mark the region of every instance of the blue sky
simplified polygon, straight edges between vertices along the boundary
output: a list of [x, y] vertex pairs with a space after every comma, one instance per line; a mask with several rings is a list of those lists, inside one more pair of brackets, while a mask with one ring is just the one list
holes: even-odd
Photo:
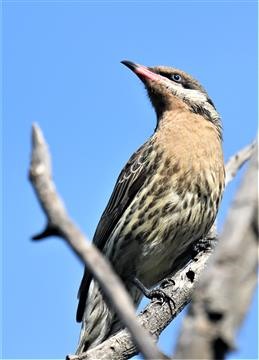
[[[83, 269], [82, 265], [60, 239], [53, 238], [34, 244], [29, 238], [44, 227], [45, 219], [39, 207], [27, 178], [30, 148], [31, 123], [37, 121], [42, 128], [49, 144], [53, 159], [54, 179], [72, 217], [90, 238], [109, 197], [118, 173], [130, 155], [154, 130], [155, 116], [141, 83], [131, 72], [120, 64], [120, 60], [127, 59], [147, 65], [170, 65], [183, 69], [198, 78], [208, 91], [222, 116], [224, 129], [224, 150], [226, 159], [256, 136], [257, 102], [257, 5], [255, 1], [232, 2], [146, 2], [26, 1], [4, 1], [3, 71], [4, 75], [3, 167], [4, 171], [3, 184], [3, 300], [3, 358], [61, 358], [75, 350], [80, 326], [75, 322], [76, 296]], [[237, 350], [228, 359], [257, 359], [257, 297], [255, 296], [249, 313], [237, 339]], [[160, 345], [162, 350], [170, 353], [180, 328], [182, 315], [161, 336]], [[227, 209], [240, 181], [240, 174], [226, 191], [219, 217], [219, 227], [223, 224]]]

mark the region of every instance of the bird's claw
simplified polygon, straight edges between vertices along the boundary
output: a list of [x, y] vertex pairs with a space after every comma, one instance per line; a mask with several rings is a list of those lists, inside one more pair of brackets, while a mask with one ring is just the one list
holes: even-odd
[[192, 249], [193, 255], [194, 257], [200, 253], [200, 252], [204, 252], [208, 250], [211, 246], [209, 241], [202, 240], [204, 241], [199, 241], [193, 244]]
[[173, 307], [175, 307], [175, 303], [174, 300], [161, 289], [154, 289], [150, 291], [150, 295], [149, 299], [152, 301], [156, 301], [156, 302], [161, 304], [161, 305], [166, 302], [170, 304], [171, 302], [173, 305]]
[[163, 282], [160, 283], [160, 287], [163, 289], [164, 289], [170, 286], [175, 285], [175, 281], [171, 278], [167, 278], [161, 281]]
[[[175, 303], [174, 300], [161, 289], [154, 289], [150, 290], [145, 287], [141, 282], [139, 279], [135, 278], [134, 277], [133, 282], [138, 289], [143, 293], [143, 295], [152, 301], [156, 300], [158, 303], [162, 304], [166, 302], [171, 303], [169, 302], [173, 303], [174, 308], [175, 307]], [[172, 279], [171, 281], [174, 283], [174, 282]]]

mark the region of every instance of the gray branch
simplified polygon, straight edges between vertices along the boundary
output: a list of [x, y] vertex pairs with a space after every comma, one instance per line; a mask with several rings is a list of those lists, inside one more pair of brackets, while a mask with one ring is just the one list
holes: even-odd
[[251, 158], [252, 155], [256, 146], [256, 141], [253, 142], [242, 149], [229, 159], [225, 167], [226, 173], [226, 178], [225, 183], [226, 185], [233, 180], [234, 177], [236, 176], [237, 172], [244, 163]]
[[[166, 285], [159, 287], [174, 300], [174, 305], [170, 302], [165, 302], [162, 304], [156, 301], [150, 303], [138, 317], [141, 324], [157, 339], [160, 334], [190, 301], [193, 290], [210, 256], [215, 239], [215, 234], [213, 233], [213, 238], [207, 238], [206, 241], [207, 248], [203, 246], [204, 247], [205, 249], [192, 256], [190, 252], [186, 254], [185, 263], [187, 264], [184, 267], [179, 265], [179, 269], [173, 276], [170, 283], [170, 279], [167, 280], [169, 284], [167, 287]], [[109, 338], [101, 344], [94, 348], [76, 357], [77, 360], [96, 360], [122, 360], [127, 359], [138, 353], [137, 349], [133, 342], [129, 333], [127, 330], [123, 330]], [[204, 245], [205, 240], [203, 240], [203, 245]]]
[[[257, 281], [258, 224], [258, 192], [257, 188], [258, 168], [257, 151], [253, 151], [253, 156], [248, 169], [227, 218], [217, 249], [210, 262], [207, 271], [203, 273], [200, 281], [193, 295], [193, 301], [184, 322], [175, 355], [175, 359], [186, 359], [190, 358], [201, 359], [224, 359], [227, 352], [234, 349], [234, 340], [236, 332], [242, 321], [248, 309]], [[230, 164], [235, 165], [237, 158], [233, 157]], [[247, 151], [238, 153], [246, 157]]]
[[[162, 358], [166, 358], [157, 348], [155, 342], [145, 329], [141, 327], [136, 318], [133, 304], [120, 278], [116, 275], [108, 261], [102, 255], [86, 238], [76, 225], [72, 221], [69, 217], [62, 201], [57, 192], [54, 184], [52, 180], [50, 155], [43, 135], [39, 127], [33, 124], [32, 135], [32, 151], [30, 171], [30, 180], [35, 191], [36, 195], [47, 218], [48, 222], [45, 230], [40, 234], [34, 237], [35, 240], [43, 239], [52, 235], [58, 235], [64, 239], [96, 278], [105, 294], [109, 299], [114, 309], [130, 332], [134, 342], [146, 359]], [[70, 355], [70, 360], [74, 357]]]

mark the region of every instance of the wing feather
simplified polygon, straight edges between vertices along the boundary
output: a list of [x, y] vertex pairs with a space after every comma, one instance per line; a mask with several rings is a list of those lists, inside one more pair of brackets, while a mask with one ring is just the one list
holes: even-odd
[[[118, 178], [109, 201], [101, 217], [94, 235], [93, 242], [97, 247], [98, 249], [102, 251], [109, 237], [115, 228], [117, 223], [140, 189], [143, 185], [146, 179], [148, 164], [148, 156], [152, 150], [152, 143], [150, 140], [140, 147], [131, 157], [121, 172]], [[78, 295], [79, 300], [76, 319], [78, 322], [82, 321], [89, 287], [93, 276], [85, 269], [79, 290]]]

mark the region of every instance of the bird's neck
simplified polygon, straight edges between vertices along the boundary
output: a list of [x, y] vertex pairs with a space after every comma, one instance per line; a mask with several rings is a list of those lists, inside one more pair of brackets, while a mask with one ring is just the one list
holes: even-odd
[[223, 160], [222, 150], [221, 137], [217, 128], [214, 123], [205, 119], [202, 115], [193, 113], [183, 107], [179, 107], [176, 109], [165, 112], [159, 121], [158, 127], [155, 135], [161, 144], [165, 144], [165, 150], [176, 155], [182, 163], [187, 167], [194, 163], [197, 165], [197, 171], [203, 167], [205, 162], [210, 163], [212, 167], [214, 163], [218, 162], [218, 155]]
[[201, 128], [209, 130], [210, 132], [214, 132], [214, 135], [218, 138], [221, 143], [222, 139], [222, 130], [220, 117], [216, 111], [214, 107], [209, 104], [197, 105], [191, 105], [187, 103], [181, 99], [174, 97], [167, 108], [159, 114], [157, 112], [157, 124], [156, 131], [173, 131], [173, 132], [181, 130], [182, 128], [186, 128], [187, 130], [196, 132]]

